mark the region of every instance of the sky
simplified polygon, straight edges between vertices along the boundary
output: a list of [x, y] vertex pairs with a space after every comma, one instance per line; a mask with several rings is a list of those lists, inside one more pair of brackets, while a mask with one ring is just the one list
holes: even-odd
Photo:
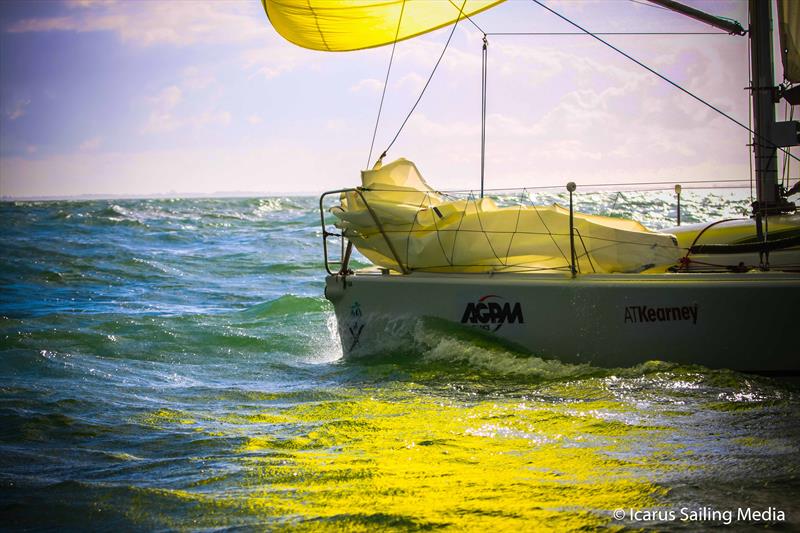
[[[367, 159], [392, 47], [345, 53], [311, 52], [284, 41], [270, 25], [260, 2], [91, 0], [43, 1], [0, 1], [0, 196], [15, 198], [91, 195], [160, 195], [237, 193], [309, 193], [361, 184], [359, 171], [371, 165], [395, 134], [432, 70], [450, 32], [449, 28], [397, 44], [372, 157]], [[748, 132], [587, 36], [489, 36], [486, 161], [488, 188], [558, 185], [571, 181], [581, 184], [738, 179], [749, 179]], [[426, 93], [385, 160], [405, 157], [415, 162], [431, 186], [441, 190], [479, 188], [480, 178], [481, 32], [469, 22], [461, 22]], [[747, 38], [724, 35], [610, 36], [604, 38], [747, 125], [748, 121]], [[594, 32], [710, 32], [714, 28], [645, 3], [628, 0], [548, 1], [549, 6]], [[484, 32], [576, 31], [531, 1], [510, 0], [473, 18]], [[746, 1], [686, 1], [689, 5], [747, 24]], [[783, 79], [779, 60], [776, 79]]]

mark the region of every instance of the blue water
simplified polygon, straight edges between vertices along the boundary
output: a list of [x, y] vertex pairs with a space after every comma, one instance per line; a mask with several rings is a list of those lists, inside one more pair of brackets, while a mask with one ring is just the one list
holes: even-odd
[[[0, 527], [15, 529], [225, 529], [371, 530], [647, 527], [702, 530], [726, 524], [723, 514], [706, 520], [630, 517], [631, 509], [733, 511], [732, 526], [800, 528], [800, 390], [795, 382], [656, 362], [629, 369], [576, 367], [471, 344], [442, 326], [418, 324], [406, 350], [359, 361], [342, 360], [331, 309], [324, 297], [317, 198], [0, 202]], [[668, 197], [586, 197], [582, 210], [646, 216], [654, 228], [672, 224]], [[742, 212], [746, 199], [720, 195], [686, 205], [688, 220]], [[736, 519], [737, 508], [769, 510], [768, 520]], [[611, 514], [618, 507], [628, 512], [620, 521]]]

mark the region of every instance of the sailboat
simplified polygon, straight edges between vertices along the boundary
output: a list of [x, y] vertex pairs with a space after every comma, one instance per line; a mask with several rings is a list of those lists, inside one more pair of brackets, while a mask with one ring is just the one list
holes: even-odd
[[[373, 168], [361, 171], [362, 185], [323, 193], [320, 202], [326, 275], [325, 297], [333, 303], [344, 354], [363, 357], [386, 348], [386, 339], [423, 319], [443, 322], [542, 358], [605, 367], [627, 367], [654, 360], [769, 374], [800, 374], [800, 355], [796, 311], [800, 295], [800, 216], [789, 198], [799, 191], [784, 189], [777, 180], [777, 153], [800, 143], [800, 122], [775, 120], [775, 103], [780, 99], [800, 105], [800, 43], [800, 1], [749, 0], [750, 28], [670, 0], [649, 0], [654, 4], [749, 39], [752, 70], [753, 145], [757, 196], [749, 218], [679, 226], [654, 233], [635, 221], [577, 213], [573, 205], [574, 183], [567, 184], [569, 206], [501, 206], [483, 194], [458, 198], [441, 193], [428, 184], [412, 161], [401, 159], [384, 164], [382, 155]], [[502, 3], [496, 0], [341, 0], [262, 0], [267, 16], [278, 33], [294, 44], [315, 50], [346, 51], [389, 45], [449, 25]], [[787, 82], [776, 86], [773, 73], [772, 6], [777, 6], [782, 59]], [[370, 268], [351, 269], [353, 247], [374, 264]], [[338, 261], [329, 259], [331, 237], [340, 239]], [[339, 202], [328, 210], [324, 201], [331, 198]], [[334, 217], [335, 232], [326, 217]]]

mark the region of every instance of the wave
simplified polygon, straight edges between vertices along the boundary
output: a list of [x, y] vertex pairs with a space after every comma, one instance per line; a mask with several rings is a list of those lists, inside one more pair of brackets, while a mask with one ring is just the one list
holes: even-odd
[[[389, 365], [437, 380], [447, 375], [449, 379], [483, 380], [488, 383], [498, 380], [506, 384], [555, 383], [584, 383], [586, 398], [615, 400], [635, 396], [660, 401], [674, 397], [678, 401], [691, 395], [707, 396], [710, 391], [737, 391], [734, 398], [740, 403], [753, 398], [772, 397], [770, 380], [766, 378], [742, 374], [734, 371], [653, 360], [627, 368], [613, 368], [563, 362], [553, 357], [542, 357], [510, 342], [505, 341], [480, 330], [438, 319], [406, 316], [374, 317], [370, 319], [371, 332], [363, 334], [345, 359], [349, 364], [371, 366]], [[751, 389], [762, 391], [757, 397], [750, 393]], [[582, 396], [579, 392], [571, 391], [569, 396]], [[777, 389], [781, 390], [786, 386], [782, 382]]]
[[264, 213], [287, 210], [291, 209], [294, 210], [305, 209], [308, 207], [300, 205], [297, 201], [287, 198], [262, 198], [257, 200], [257, 203], [255, 211], [258, 213]]
[[597, 368], [584, 364], [579, 365], [563, 363], [556, 360], [542, 358], [510, 343], [500, 341], [474, 329], [441, 321], [428, 319], [417, 321], [412, 332], [415, 344], [421, 348], [421, 361], [463, 365], [471, 369], [497, 376], [547, 380], [584, 377], [598, 373]]
[[330, 309], [330, 305], [323, 297], [309, 297], [286, 294], [276, 299], [252, 306], [238, 313], [242, 316], [249, 318], [263, 318], [277, 316], [295, 315], [302, 313], [319, 313]]
[[324, 272], [324, 268], [321, 261], [305, 262], [293, 261], [295, 262], [275, 263], [262, 266], [258, 266], [260, 271], [272, 274], [288, 274], [303, 271], [311, 271], [319, 273]]
[[126, 209], [125, 207], [115, 204], [111, 205], [93, 213], [89, 221], [96, 221], [128, 224], [141, 225], [146, 226], [145, 220], [134, 210]]
[[498, 378], [533, 380], [547, 380], [577, 378], [598, 374], [604, 370], [584, 364], [576, 365], [539, 357], [512, 343], [499, 339], [479, 330], [439, 319], [398, 316], [394, 317], [372, 317], [370, 321], [371, 332], [355, 346], [347, 360], [363, 364], [395, 363], [419, 370], [442, 371], [454, 377], [474, 376], [491, 379]]
[[[169, 368], [130, 368], [134, 361], [147, 361], [167, 364], [211, 364], [236, 360], [253, 362], [261, 361], [270, 367], [281, 368], [285, 365], [331, 362], [341, 357], [339, 339], [333, 339], [335, 332], [330, 304], [321, 297], [310, 297], [287, 294], [269, 301], [236, 310], [207, 310], [199, 312], [188, 309], [182, 313], [166, 315], [161, 312], [120, 308], [120, 312], [106, 312], [88, 313], [70, 309], [35, 315], [12, 313], [0, 319], [0, 348], [5, 356], [0, 359], [0, 375], [7, 372], [17, 375], [36, 375], [47, 369], [48, 374], [75, 376], [93, 375], [98, 378], [117, 380], [119, 360], [127, 360], [123, 365], [126, 369], [147, 374], [154, 381], [169, 381]], [[112, 301], [108, 307], [116, 307]]]

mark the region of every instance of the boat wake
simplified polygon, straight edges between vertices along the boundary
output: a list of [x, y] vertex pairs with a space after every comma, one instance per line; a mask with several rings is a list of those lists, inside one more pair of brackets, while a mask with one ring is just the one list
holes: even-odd
[[508, 343], [498, 343], [496, 339], [489, 338], [478, 331], [430, 319], [417, 321], [414, 328], [414, 341], [420, 349], [421, 359], [427, 362], [452, 363], [466, 366], [478, 371], [505, 377], [528, 378], [547, 380], [583, 377], [597, 373], [599, 369], [586, 364], [577, 365], [564, 363], [554, 360], [544, 359]]
[[[570, 364], [551, 359], [541, 358], [519, 346], [479, 330], [432, 317], [390, 316], [377, 317], [373, 315], [370, 321], [371, 334], [365, 339], [357, 339], [357, 346], [348, 353], [347, 358], [359, 362], [413, 362], [414, 366], [421, 365], [433, 367], [447, 366], [448, 372], [458, 373], [460, 369], [469, 374], [477, 373], [486, 377], [493, 377], [540, 381], [571, 379], [606, 373], [607, 369], [600, 369], [587, 364]], [[345, 324], [344, 336], [346, 344], [353, 344], [349, 325]]]

